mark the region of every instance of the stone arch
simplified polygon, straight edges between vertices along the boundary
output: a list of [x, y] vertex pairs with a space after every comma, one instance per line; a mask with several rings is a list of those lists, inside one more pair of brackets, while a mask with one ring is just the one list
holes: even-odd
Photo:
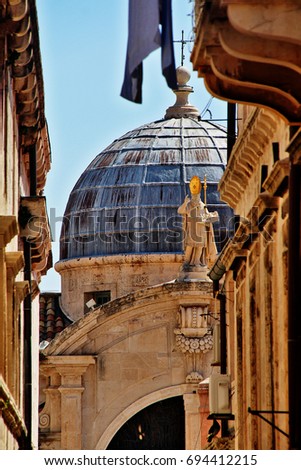
[[[198, 283], [174, 282], [137, 291], [108, 303], [75, 322], [54, 339], [44, 352], [44, 359], [41, 363], [41, 377], [50, 377], [49, 390], [43, 386], [52, 424], [49, 428], [41, 428], [41, 440], [43, 448], [70, 449], [74, 448], [106, 449], [113, 436], [130, 418], [148, 406], [165, 399], [183, 395], [185, 416], [185, 445], [187, 449], [195, 449], [195, 443], [199, 440], [200, 424], [199, 398], [197, 392], [199, 380], [210, 375], [212, 354], [198, 354], [198, 358], [193, 358], [191, 354], [179, 349], [177, 339], [181, 325], [178, 318], [179, 306], [193, 306], [206, 304], [214, 312], [214, 306], [211, 296], [212, 285], [206, 282]], [[84, 374], [80, 368], [74, 384], [79, 392], [78, 404], [82, 417], [81, 436], [78, 436], [78, 421], [76, 414], [70, 415], [64, 401], [67, 395], [61, 393], [65, 384], [66, 365], [81, 364], [82, 358], [93, 358], [93, 363]], [[70, 429], [71, 425], [74, 430], [73, 436], [78, 437], [79, 443], [74, 444]], [[68, 422], [68, 429], [62, 426], [63, 421]], [[57, 394], [53, 394], [53, 386], [57, 387]], [[59, 413], [62, 413], [62, 419], [58, 420]], [[53, 440], [54, 431], [57, 437]], [[74, 391], [72, 386], [69, 393]]]
[[104, 432], [100, 437], [96, 445], [95, 450], [101, 450], [106, 449], [109, 444], [111, 440], [119, 429], [133, 416], [140, 411], [150, 405], [162, 400], [181, 395], [183, 395], [184, 403], [185, 406], [185, 400], [184, 398], [185, 394], [192, 394], [195, 387], [187, 384], [181, 384], [179, 385], [172, 386], [159, 390], [157, 390], [147, 395], [142, 397], [130, 405], [121, 413], [114, 419], [111, 422]]

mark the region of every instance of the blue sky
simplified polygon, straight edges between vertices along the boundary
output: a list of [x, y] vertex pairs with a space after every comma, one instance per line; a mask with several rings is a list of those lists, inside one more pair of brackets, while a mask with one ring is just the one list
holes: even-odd
[[[160, 50], [154, 51], [143, 63], [143, 104], [134, 104], [120, 97], [120, 93], [124, 72], [127, 38], [128, 0], [36, 0], [38, 13], [45, 94], [46, 118], [48, 123], [52, 154], [52, 166], [48, 176], [45, 192], [52, 231], [54, 264], [58, 260], [60, 227], [59, 218], [63, 216], [70, 192], [81, 174], [96, 155], [114, 140], [128, 131], [146, 123], [163, 118], [166, 110], [175, 100], [174, 94], [167, 86], [164, 78], [161, 73]], [[186, 0], [173, 0], [173, 31], [175, 40], [180, 40], [183, 29], [187, 40], [192, 37], [192, 16], [193, 2]], [[190, 64], [190, 51], [193, 44], [187, 44], [185, 51], [186, 58], [184, 64], [191, 72], [190, 84], [195, 88], [190, 101], [202, 111], [208, 103], [210, 96]], [[42, 278], [41, 291], [60, 291], [60, 277], [53, 268]], [[224, 119], [226, 115], [226, 103], [214, 98], [210, 107], [214, 119]], [[181, 56], [181, 45], [175, 43], [176, 66], [180, 66]]]

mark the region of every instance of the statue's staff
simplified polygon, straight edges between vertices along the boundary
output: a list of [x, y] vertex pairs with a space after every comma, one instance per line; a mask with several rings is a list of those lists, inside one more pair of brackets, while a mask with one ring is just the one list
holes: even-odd
[[207, 205], [207, 183], [206, 174], [204, 177], [203, 189], [204, 187], [204, 204], [206, 208]]

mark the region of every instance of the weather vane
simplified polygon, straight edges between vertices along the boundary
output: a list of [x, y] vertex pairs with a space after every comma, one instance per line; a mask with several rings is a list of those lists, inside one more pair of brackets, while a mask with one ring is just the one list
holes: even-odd
[[191, 40], [184, 39], [184, 30], [182, 30], [182, 36], [181, 40], [176, 40], [173, 42], [177, 43], [181, 43], [181, 66], [183, 66], [185, 58], [184, 50], [184, 46], [189, 42], [194, 42]]

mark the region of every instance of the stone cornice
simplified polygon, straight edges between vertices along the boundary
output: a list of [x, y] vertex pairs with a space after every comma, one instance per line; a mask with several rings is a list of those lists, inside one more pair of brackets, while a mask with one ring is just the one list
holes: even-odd
[[0, 0], [0, 4], [4, 5], [2, 12], [0, 36], [7, 36], [9, 56], [3, 58], [13, 80], [20, 137], [20, 143], [23, 148], [23, 155], [26, 155], [29, 146], [36, 145], [37, 155], [37, 187], [38, 191], [44, 188], [46, 180], [46, 176], [51, 164], [51, 152], [47, 124], [45, 119], [44, 98], [44, 88], [42, 72], [37, 14], [35, 0]]
[[198, 0], [195, 7], [196, 15], [196, 37], [191, 57], [194, 68], [204, 79], [206, 86], [213, 95], [230, 101], [255, 104], [271, 108], [283, 117], [285, 121], [291, 124], [300, 125], [301, 121], [301, 95], [299, 86], [301, 71], [301, 62], [298, 48], [301, 41], [300, 25], [301, 11], [299, 0], [280, 1], [276, 0], [268, 0], [264, 2], [245, 0], [236, 1], [216, 0], [205, 2]]
[[253, 173], [255, 171], [266, 146], [276, 129], [277, 125], [277, 120], [275, 115], [271, 112], [265, 109], [254, 109], [254, 111], [250, 114], [246, 123], [245, 129], [243, 134], [239, 136], [233, 148], [231, 156], [226, 169], [219, 183], [219, 190], [221, 195], [221, 199], [228, 203], [232, 208], [236, 207], [248, 184], [249, 179]]
[[[248, 257], [250, 245], [256, 240], [258, 235], [265, 225], [269, 223], [272, 215], [279, 209], [281, 198], [268, 192], [264, 192], [259, 194], [255, 202], [246, 219], [242, 219], [232, 239], [231, 238], [224, 247], [215, 263], [210, 271], [212, 280], [215, 276], [218, 280], [227, 270], [235, 269]], [[279, 164], [278, 169], [282, 166]]]
[[67, 372], [73, 373], [71, 372], [77, 368], [86, 368], [90, 365], [95, 365], [95, 357], [92, 355], [83, 355], [79, 356], [73, 355], [71, 356], [50, 356], [45, 359], [45, 362], [42, 362], [42, 367], [47, 367], [51, 366], [60, 367], [66, 367]]
[[67, 259], [58, 261], [55, 265], [55, 270], [58, 272], [62, 272], [66, 270], [80, 268], [90, 268], [94, 266], [113, 265], [127, 264], [160, 263], [179, 263], [179, 264], [183, 262], [183, 254], [162, 254], [142, 254], [120, 255], [89, 257]]

